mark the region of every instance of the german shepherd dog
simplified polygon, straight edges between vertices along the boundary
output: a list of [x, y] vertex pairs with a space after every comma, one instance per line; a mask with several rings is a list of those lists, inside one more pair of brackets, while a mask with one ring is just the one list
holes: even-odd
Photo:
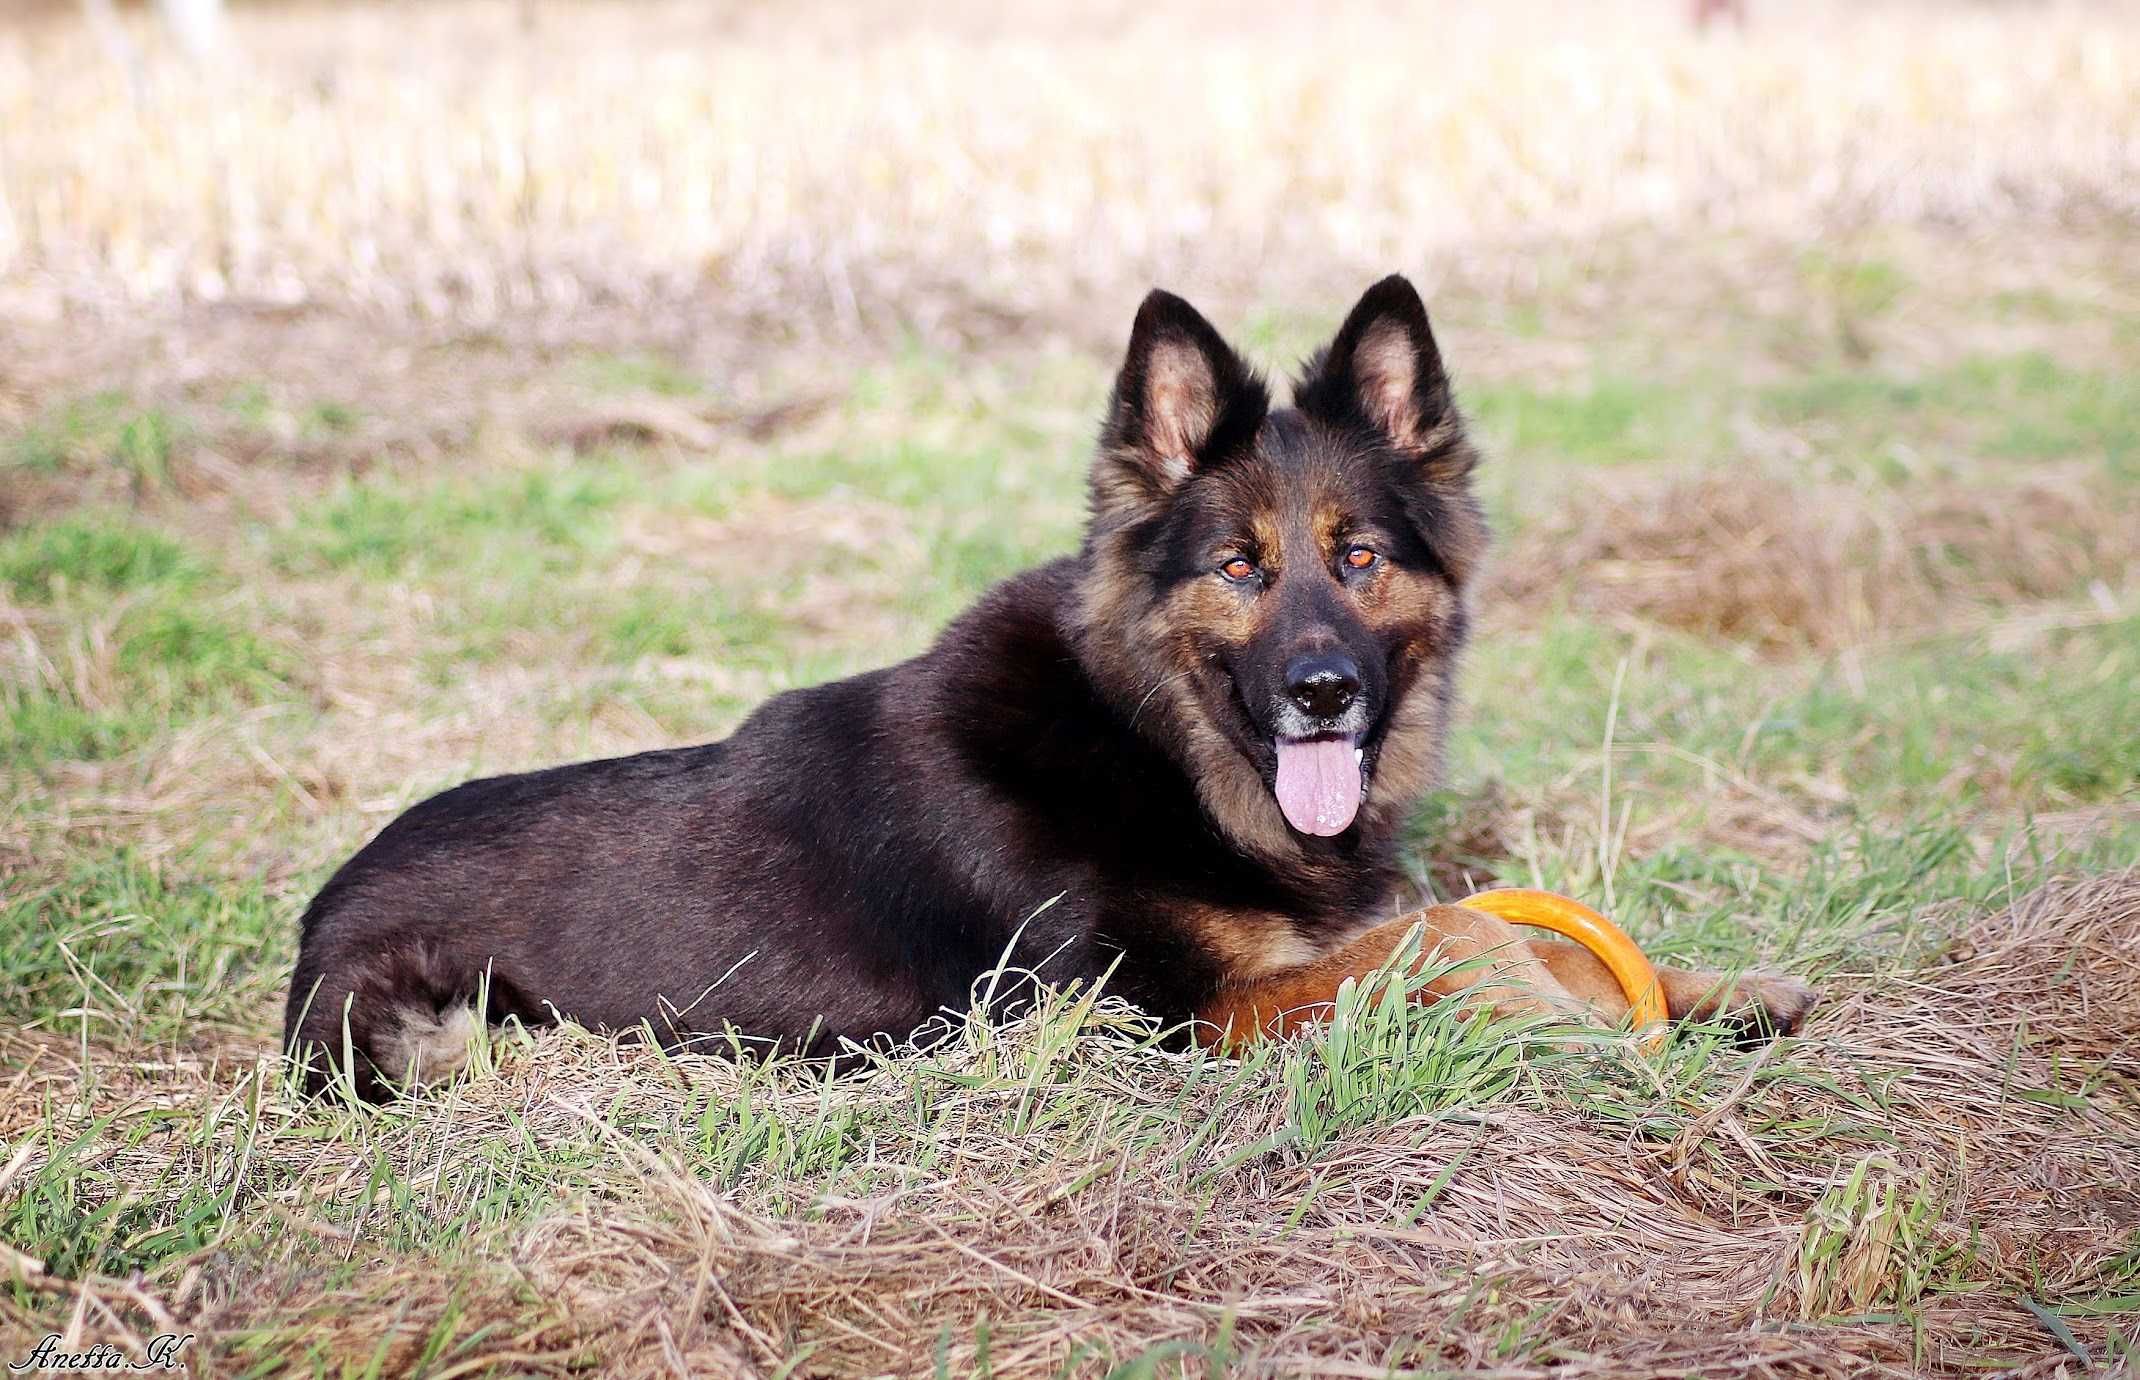
[[[1138, 311], [1090, 472], [1090, 522], [1078, 552], [1003, 582], [910, 662], [772, 698], [725, 741], [467, 782], [409, 809], [337, 872], [304, 914], [285, 1037], [316, 1089], [340, 1072], [367, 1098], [453, 1070], [477, 1021], [569, 1019], [682, 1044], [744, 1037], [794, 1051], [833, 1053], [849, 1038], [908, 1037], [942, 1011], [967, 1007], [977, 978], [1004, 960], [1049, 982], [1096, 982], [1222, 1047], [1326, 1014], [1341, 982], [1383, 967], [1416, 924], [1425, 952], [1478, 966], [1437, 979], [1423, 997], [1467, 991], [1509, 1013], [1580, 1009], [1610, 1022], [1627, 1011], [1616, 984], [1584, 948], [1528, 938], [1499, 919], [1445, 904], [1400, 914], [1399, 830], [1437, 774], [1486, 526], [1469, 484], [1475, 461], [1419, 294], [1395, 275], [1368, 290], [1327, 347], [1308, 360], [1286, 408], [1190, 304], [1155, 290]], [[1814, 994], [1789, 978], [1663, 971], [1671, 1014], [1720, 1018], [1762, 1035], [1793, 1028]]]

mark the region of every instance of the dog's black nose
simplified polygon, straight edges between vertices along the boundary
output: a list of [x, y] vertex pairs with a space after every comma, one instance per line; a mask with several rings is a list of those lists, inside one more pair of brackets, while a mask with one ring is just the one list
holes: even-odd
[[1351, 706], [1361, 687], [1359, 668], [1353, 659], [1342, 654], [1325, 654], [1297, 659], [1288, 666], [1286, 675], [1287, 693], [1300, 708], [1318, 719], [1335, 719]]

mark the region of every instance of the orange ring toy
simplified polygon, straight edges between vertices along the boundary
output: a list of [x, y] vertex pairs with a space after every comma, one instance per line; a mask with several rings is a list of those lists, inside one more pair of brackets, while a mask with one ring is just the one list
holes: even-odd
[[[1550, 930], [1585, 946], [1607, 967], [1628, 1000], [1633, 1028], [1640, 1031], [1662, 1026], [1669, 1017], [1655, 969], [1636, 944], [1604, 914], [1568, 897], [1539, 889], [1507, 888], [1480, 892], [1456, 903], [1517, 924]], [[1661, 1030], [1646, 1037], [1645, 1048], [1654, 1049], [1662, 1042]]]

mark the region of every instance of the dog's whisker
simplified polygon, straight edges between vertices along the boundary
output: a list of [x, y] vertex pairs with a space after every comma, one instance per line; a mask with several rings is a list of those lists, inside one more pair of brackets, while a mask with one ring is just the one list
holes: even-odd
[[1155, 696], [1168, 685], [1191, 675], [1192, 671], [1182, 671], [1162, 678], [1151, 687], [1140, 700], [1129, 720], [1129, 727], [1134, 730], [1144, 710]]

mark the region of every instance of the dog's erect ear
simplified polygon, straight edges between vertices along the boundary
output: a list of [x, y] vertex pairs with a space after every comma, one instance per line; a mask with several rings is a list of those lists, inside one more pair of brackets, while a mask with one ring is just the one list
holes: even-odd
[[1252, 440], [1269, 407], [1265, 386], [1202, 315], [1180, 297], [1156, 289], [1146, 297], [1137, 314], [1124, 363], [1116, 380], [1100, 445], [1095, 487], [1103, 503], [1152, 500], [1169, 494], [1198, 471]]
[[1308, 362], [1296, 392], [1296, 403], [1302, 411], [1337, 426], [1366, 424], [1400, 449], [1420, 456], [1436, 480], [1461, 481], [1473, 466], [1475, 455], [1462, 441], [1460, 421], [1423, 302], [1411, 284], [1400, 275], [1391, 275], [1369, 289], [1345, 320], [1330, 346]]

